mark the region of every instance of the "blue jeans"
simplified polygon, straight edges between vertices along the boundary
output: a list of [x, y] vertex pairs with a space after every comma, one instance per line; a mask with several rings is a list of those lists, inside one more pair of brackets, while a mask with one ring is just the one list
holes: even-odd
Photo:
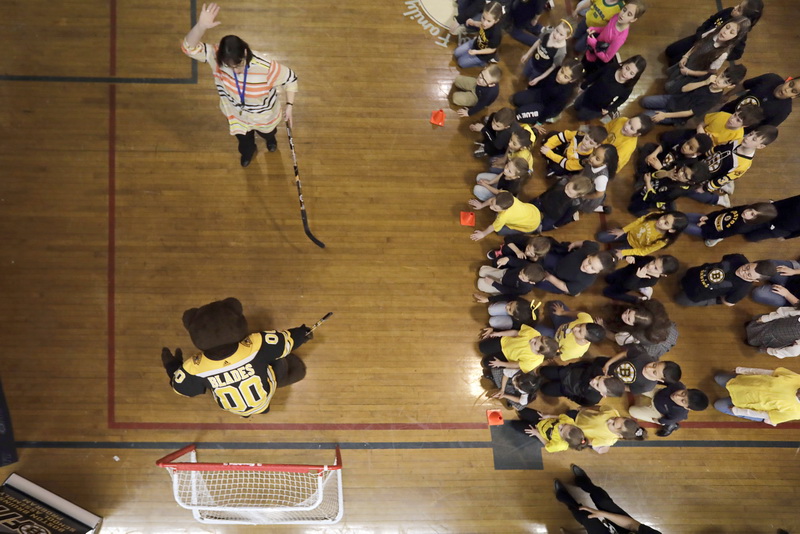
[[[755, 288], [751, 293], [751, 298], [756, 302], [773, 307], [778, 307], [791, 305], [783, 296], [772, 292], [771, 288], [773, 284], [785, 286], [790, 277], [777, 274], [769, 279], [769, 283]], [[770, 260], [770, 262], [776, 266], [784, 266], [796, 269], [800, 268], [800, 262], [796, 261], [792, 261]]]
[[[480, 184], [476, 184], [473, 189], [473, 195], [481, 201], [485, 201], [495, 196], [496, 195]], [[476, 180], [478, 183], [482, 180], [489, 181], [494, 179], [498, 174], [488, 173], [481, 173], [477, 175]]]
[[695, 213], [686, 213], [689, 223], [684, 232], [689, 235], [702, 238], [702, 228], [698, 224], [703, 214]]
[[[642, 97], [640, 100], [640, 106], [651, 111], [646, 112], [647, 115], [652, 117], [658, 111], [670, 112], [670, 108], [676, 97], [675, 95], [662, 94], [664, 95], [654, 95]], [[661, 121], [659, 124], [667, 125], [671, 125], [683, 123], [685, 119], [668, 118]]]
[[720, 195], [719, 195], [705, 191], [699, 192], [692, 190], [686, 196], [695, 200], [702, 203], [713, 205], [717, 205]]
[[[714, 404], [714, 408], [723, 413], [737, 417], [760, 422], [764, 419], [733, 414], [732, 409], [734, 406], [730, 397], [725, 397], [717, 400]], [[734, 373], [723, 372], [725, 373], [717, 373], [714, 377], [715, 382], [722, 387], [726, 387], [726, 384], [732, 379], [738, 375]]]
[[473, 47], [476, 39], [473, 38], [459, 46], [455, 49], [454, 56], [460, 68], [468, 68], [485, 66], [488, 61], [483, 59], [481, 55], [470, 55], [469, 52]]
[[561, 316], [553, 313], [553, 306], [556, 304], [562, 304], [567, 312], [570, 309], [561, 301], [549, 301], [546, 306], [550, 320], [553, 326], [549, 327], [541, 323], [537, 323], [536, 328], [540, 333], [542, 335], [548, 337], [554, 337], [556, 332], [561, 326], [574, 320], [574, 318], [570, 316]]

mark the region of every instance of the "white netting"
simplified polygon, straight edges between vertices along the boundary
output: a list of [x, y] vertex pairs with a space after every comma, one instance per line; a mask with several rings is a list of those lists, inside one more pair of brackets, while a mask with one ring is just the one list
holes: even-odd
[[[219, 464], [220, 469], [208, 468], [208, 464], [202, 464], [203, 469], [194, 470], [185, 468], [192, 463], [187, 463], [178, 468], [165, 465], [172, 478], [174, 495], [179, 506], [192, 510], [197, 521], [209, 523], [238, 523], [261, 524], [304, 523], [335, 523], [342, 517], [341, 469], [328, 470], [321, 466], [294, 472], [291, 466], [260, 466], [238, 465], [236, 471], [224, 466], [238, 464]], [[191, 461], [196, 463], [196, 456], [192, 450]]]

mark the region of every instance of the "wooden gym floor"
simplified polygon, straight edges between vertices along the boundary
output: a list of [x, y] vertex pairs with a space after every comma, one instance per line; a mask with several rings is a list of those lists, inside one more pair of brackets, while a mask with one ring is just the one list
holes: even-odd
[[[320, 0], [226, 3], [208, 42], [233, 32], [292, 67], [300, 78], [294, 130], [311, 228], [328, 248], [317, 249], [302, 233], [288, 147], [281, 127], [278, 154], [260, 153], [248, 170], [240, 167], [206, 65], [194, 65], [178, 49], [196, 7], [194, 0], [49, 2], [34, 0], [5, 5], [0, 64], [0, 164], [4, 169], [0, 192], [0, 274], [3, 381], [21, 461], [0, 471], [3, 478], [14, 470], [106, 518], [103, 533], [314, 532], [371, 533], [553, 533], [576, 524], [552, 495], [552, 477], [567, 477], [569, 463], [578, 462], [636, 518], [666, 533], [773, 533], [777, 527], [798, 531], [800, 423], [767, 429], [710, 411], [695, 415], [678, 433], [598, 455], [589, 452], [546, 455], [537, 470], [496, 470], [485, 411], [496, 406], [480, 387], [476, 337], [486, 310], [472, 301], [476, 271], [496, 237], [474, 244], [457, 218], [484, 163], [471, 158], [472, 135], [447, 104], [447, 93], [457, 71], [451, 59], [452, 48], [414, 19], [414, 1], [328, 3]], [[158, 358], [161, 346], [192, 348], [180, 321], [182, 310], [231, 295], [240, 298], [253, 328], [286, 328], [336, 313], [299, 352], [309, 368], [306, 380], [278, 392], [268, 415], [243, 421], [216, 408], [210, 398], [184, 399], [171, 393]], [[342, 444], [346, 518], [337, 527], [216, 527], [198, 524], [172, 501], [168, 476], [153, 461], [192, 441], [201, 444], [201, 460], [320, 463], [332, 461], [332, 443]], [[733, 308], [680, 309], [671, 303], [674, 278], [655, 289], [680, 327], [680, 342], [668, 357], [682, 364], [687, 384], [718, 396], [711, 373], [739, 365], [800, 370], [800, 364], [759, 354], [742, 343], [744, 320], [766, 309], [748, 300]], [[659, 52], [718, 9], [712, 0], [649, 1], [650, 10], [634, 28], [622, 55], [644, 54], [650, 65], [634, 95], [655, 94], [664, 75]], [[767, 72], [798, 75], [796, 1], [768, 0], [764, 17], [751, 36], [744, 59], [751, 76]], [[761, 154], [735, 191], [736, 204], [798, 194], [796, 140], [800, 111], [782, 125], [780, 139]], [[793, 241], [750, 244], [731, 238], [712, 250], [685, 236], [670, 250], [687, 266], [742, 250], [752, 259], [798, 257], [800, 243]], [[524, 47], [506, 36], [501, 55], [506, 76], [497, 109], [518, 85], [515, 69]], [[630, 221], [623, 207], [630, 188], [630, 166], [613, 183], [611, 225]], [[589, 238], [602, 223], [592, 216], [553, 234], [565, 240]], [[596, 286], [568, 305], [594, 311], [606, 304]], [[531, 197], [545, 188], [539, 168], [525, 191]], [[447, 109], [445, 128], [429, 125], [430, 112]], [[609, 344], [592, 348], [593, 354], [612, 354]], [[575, 125], [568, 113], [553, 129]], [[638, 113], [634, 100], [622, 111]], [[560, 2], [551, 17], [565, 12]]]

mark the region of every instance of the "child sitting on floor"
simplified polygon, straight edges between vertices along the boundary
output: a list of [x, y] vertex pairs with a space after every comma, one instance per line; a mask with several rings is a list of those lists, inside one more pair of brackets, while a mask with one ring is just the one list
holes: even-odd
[[499, 94], [499, 88], [498, 84], [502, 78], [502, 71], [498, 65], [493, 64], [486, 67], [476, 78], [462, 75], [457, 76], [453, 85], [453, 91], [451, 97], [452, 103], [460, 108], [456, 111], [460, 117], [466, 117], [474, 115], [484, 110], [494, 102]]

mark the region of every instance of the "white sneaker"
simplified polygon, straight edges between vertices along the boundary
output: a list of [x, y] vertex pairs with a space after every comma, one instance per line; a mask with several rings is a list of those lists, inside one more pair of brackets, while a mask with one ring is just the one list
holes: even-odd
[[724, 239], [721, 238], [717, 239], [710, 239], [704, 240], [704, 244], [708, 247], [713, 247], [723, 240]]
[[728, 182], [720, 188], [720, 190], [729, 195], [734, 193], [735, 186], [734, 182]]
[[727, 194], [720, 196], [717, 202], [717, 204], [726, 208], [730, 208], [731, 207], [731, 203], [730, 198], [728, 194]]
[[587, 124], [579, 126], [578, 130], [583, 133], [588, 133], [589, 129], [589, 125], [585, 125]]
[[653, 292], [653, 288], [651, 287], [643, 287], [645, 288], [640, 288], [638, 291], [643, 295], [644, 299], [645, 300], [649, 300], [652, 296]]

